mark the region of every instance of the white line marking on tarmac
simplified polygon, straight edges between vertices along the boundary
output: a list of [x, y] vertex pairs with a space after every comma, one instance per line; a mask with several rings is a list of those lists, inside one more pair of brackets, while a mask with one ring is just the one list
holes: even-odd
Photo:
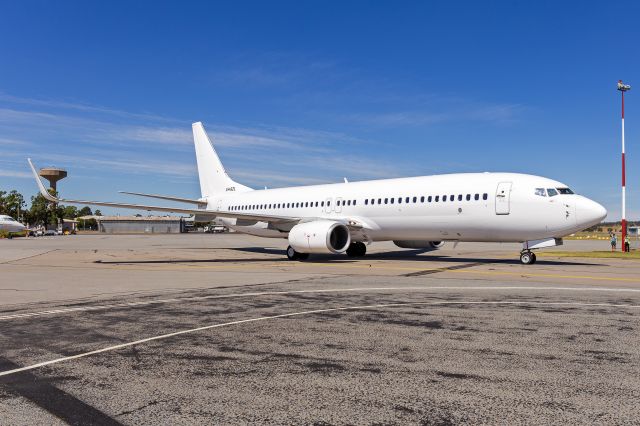
[[587, 288], [565, 287], [501, 286], [433, 286], [429, 287], [419, 286], [405, 286], [403, 287], [369, 287], [322, 289], [284, 291], [272, 291], [241, 293], [235, 293], [222, 295], [199, 296], [176, 298], [158, 299], [149, 301], [129, 302], [122, 303], [57, 309], [28, 313], [15, 314], [0, 316], [0, 321], [25, 318], [80, 312], [103, 310], [118, 308], [129, 308], [159, 304], [196, 301], [228, 298], [279, 295], [314, 293], [381, 291], [416, 290], [426, 291], [433, 290], [550, 290], [584, 292], [625, 292], [640, 293], [640, 289], [614, 288], [603, 288], [599, 287]]
[[0, 377], [35, 369], [45, 366], [86, 357], [93, 355], [120, 349], [157, 340], [165, 339], [185, 334], [227, 326], [282, 318], [329, 312], [368, 309], [376, 309], [388, 307], [416, 306], [421, 305], [486, 305], [522, 305], [545, 306], [569, 306], [592, 307], [613, 307], [631, 309], [639, 309], [640, 305], [632, 305], [605, 303], [556, 302], [498, 301], [439, 301], [437, 302], [418, 302], [365, 305], [320, 309], [304, 311], [246, 319], [211, 325], [155, 336], [121, 344], [111, 346], [96, 350], [42, 362], [19, 368], [0, 372]]

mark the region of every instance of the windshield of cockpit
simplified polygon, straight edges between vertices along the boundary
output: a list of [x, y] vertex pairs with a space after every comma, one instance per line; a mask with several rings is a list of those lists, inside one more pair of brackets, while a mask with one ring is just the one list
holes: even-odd
[[567, 187], [561, 187], [557, 188], [535, 188], [535, 195], [543, 197], [552, 197], [560, 194], [563, 195], [575, 194], [572, 190]]

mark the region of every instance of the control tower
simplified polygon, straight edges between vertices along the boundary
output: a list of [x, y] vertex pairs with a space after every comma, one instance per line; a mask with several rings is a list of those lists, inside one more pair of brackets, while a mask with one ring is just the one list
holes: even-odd
[[39, 172], [40, 176], [49, 181], [50, 188], [57, 192], [57, 182], [67, 177], [67, 171], [63, 169], [57, 168], [42, 168]]

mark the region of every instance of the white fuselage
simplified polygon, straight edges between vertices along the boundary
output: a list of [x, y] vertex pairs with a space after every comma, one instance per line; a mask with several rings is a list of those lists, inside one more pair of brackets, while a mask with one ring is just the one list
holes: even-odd
[[[546, 238], [559, 238], [599, 223], [606, 215], [606, 210], [599, 204], [585, 197], [571, 193], [565, 184], [543, 177], [511, 173], [465, 173], [320, 185], [240, 192], [226, 192], [221, 196], [207, 199], [209, 209], [233, 212], [295, 217], [305, 220], [322, 219], [350, 220], [362, 226], [362, 233], [352, 238], [357, 241], [407, 240], [520, 242]], [[286, 238], [290, 227], [258, 222], [243, 222], [238, 219], [220, 219], [228, 226], [238, 231], [261, 236]], [[548, 189], [570, 193], [553, 195]]]
[[13, 233], [14, 232], [20, 232], [25, 231], [26, 227], [9, 216], [4, 215], [0, 215], [0, 230]]

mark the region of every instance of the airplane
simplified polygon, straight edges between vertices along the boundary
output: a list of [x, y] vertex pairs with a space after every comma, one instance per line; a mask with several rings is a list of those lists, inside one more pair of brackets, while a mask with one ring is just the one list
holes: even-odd
[[27, 229], [23, 224], [15, 220], [11, 216], [5, 215], [0, 215], [0, 230], [8, 232], [8, 238], [12, 238], [13, 234], [22, 232]]
[[607, 214], [605, 208], [596, 202], [573, 192], [566, 184], [544, 177], [514, 173], [463, 173], [351, 182], [258, 190], [254, 190], [233, 180], [226, 172], [201, 122], [192, 125], [201, 197], [196, 199], [132, 192], [128, 194], [189, 204], [191, 208], [173, 207], [56, 198], [47, 192], [30, 159], [28, 161], [42, 195], [51, 202], [168, 212], [195, 215], [197, 221], [216, 218], [230, 228], [238, 232], [264, 237], [288, 239], [287, 257], [292, 260], [304, 260], [314, 253], [345, 253], [350, 257], [363, 257], [366, 253], [366, 245], [379, 241], [393, 241], [397, 247], [427, 251], [439, 249], [446, 242], [518, 242], [523, 244], [519, 260], [524, 264], [536, 263], [535, 250], [562, 244], [563, 237], [600, 223]]

